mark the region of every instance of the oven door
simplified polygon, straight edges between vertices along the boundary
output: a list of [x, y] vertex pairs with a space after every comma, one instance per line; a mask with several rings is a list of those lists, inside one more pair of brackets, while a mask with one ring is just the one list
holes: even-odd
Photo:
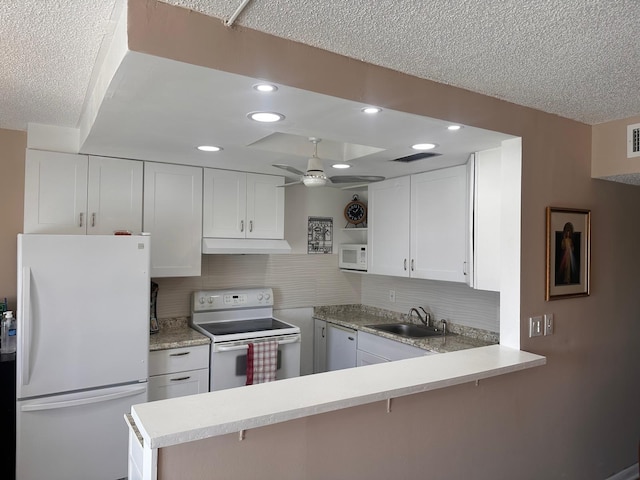
[[281, 336], [237, 341], [213, 343], [211, 347], [210, 382], [210, 391], [222, 390], [246, 385], [246, 370], [248, 346], [249, 343], [274, 339], [278, 341], [278, 360], [276, 376], [276, 380], [300, 376], [300, 346], [301, 338], [299, 334]]

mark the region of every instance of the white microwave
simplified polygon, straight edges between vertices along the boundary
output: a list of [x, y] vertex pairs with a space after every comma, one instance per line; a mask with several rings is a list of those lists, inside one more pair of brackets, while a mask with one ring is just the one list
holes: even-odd
[[341, 244], [339, 250], [339, 267], [343, 269], [367, 271], [367, 244]]

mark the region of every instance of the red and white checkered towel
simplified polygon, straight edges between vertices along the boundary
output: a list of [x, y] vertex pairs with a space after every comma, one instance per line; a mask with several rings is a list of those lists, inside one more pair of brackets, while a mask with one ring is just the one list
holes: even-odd
[[264, 341], [266, 342], [252, 343], [248, 343], [247, 364], [247, 380], [246, 385], [249, 385], [274, 381], [276, 378], [277, 363], [278, 345], [278, 341]]

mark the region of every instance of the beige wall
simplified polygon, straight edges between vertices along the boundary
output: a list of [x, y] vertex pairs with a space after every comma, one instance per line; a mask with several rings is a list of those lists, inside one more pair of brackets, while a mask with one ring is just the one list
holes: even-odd
[[1, 209], [0, 220], [0, 298], [7, 298], [10, 309], [15, 310], [17, 289], [16, 272], [17, 259], [16, 255], [17, 243], [17, 234], [22, 232], [23, 222], [25, 152], [26, 144], [26, 133], [17, 131], [0, 129], [0, 203]]
[[627, 125], [640, 124], [640, 116], [638, 116], [597, 125], [593, 127], [592, 149], [592, 175], [597, 178], [618, 175], [633, 174], [640, 175], [640, 156], [627, 158]]
[[[602, 479], [636, 462], [640, 425], [640, 409], [636, 406], [640, 393], [640, 301], [638, 296], [640, 257], [637, 246], [640, 230], [636, 205], [640, 203], [640, 188], [590, 179], [592, 127], [463, 90], [426, 81], [243, 28], [226, 29], [220, 21], [150, 0], [130, 3], [130, 49], [256, 77], [327, 94], [512, 134], [523, 138], [522, 218], [522, 230], [521, 325], [523, 349], [548, 356], [547, 366], [483, 381], [479, 386], [465, 385], [398, 399], [389, 415], [382, 404], [362, 406], [250, 431], [241, 443], [235, 434], [160, 451], [160, 478], [202, 478], [215, 472], [216, 478], [351, 478]], [[592, 296], [545, 303], [545, 209], [549, 205], [592, 209], [593, 233]], [[556, 332], [553, 336], [529, 339], [524, 336], [527, 316], [554, 312]]]

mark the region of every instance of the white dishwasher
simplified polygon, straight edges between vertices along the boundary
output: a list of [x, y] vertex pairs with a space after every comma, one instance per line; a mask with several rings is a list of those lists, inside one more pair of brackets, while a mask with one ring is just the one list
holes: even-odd
[[357, 331], [352, 329], [336, 325], [337, 324], [327, 323], [327, 370], [330, 371], [348, 368], [356, 367]]

